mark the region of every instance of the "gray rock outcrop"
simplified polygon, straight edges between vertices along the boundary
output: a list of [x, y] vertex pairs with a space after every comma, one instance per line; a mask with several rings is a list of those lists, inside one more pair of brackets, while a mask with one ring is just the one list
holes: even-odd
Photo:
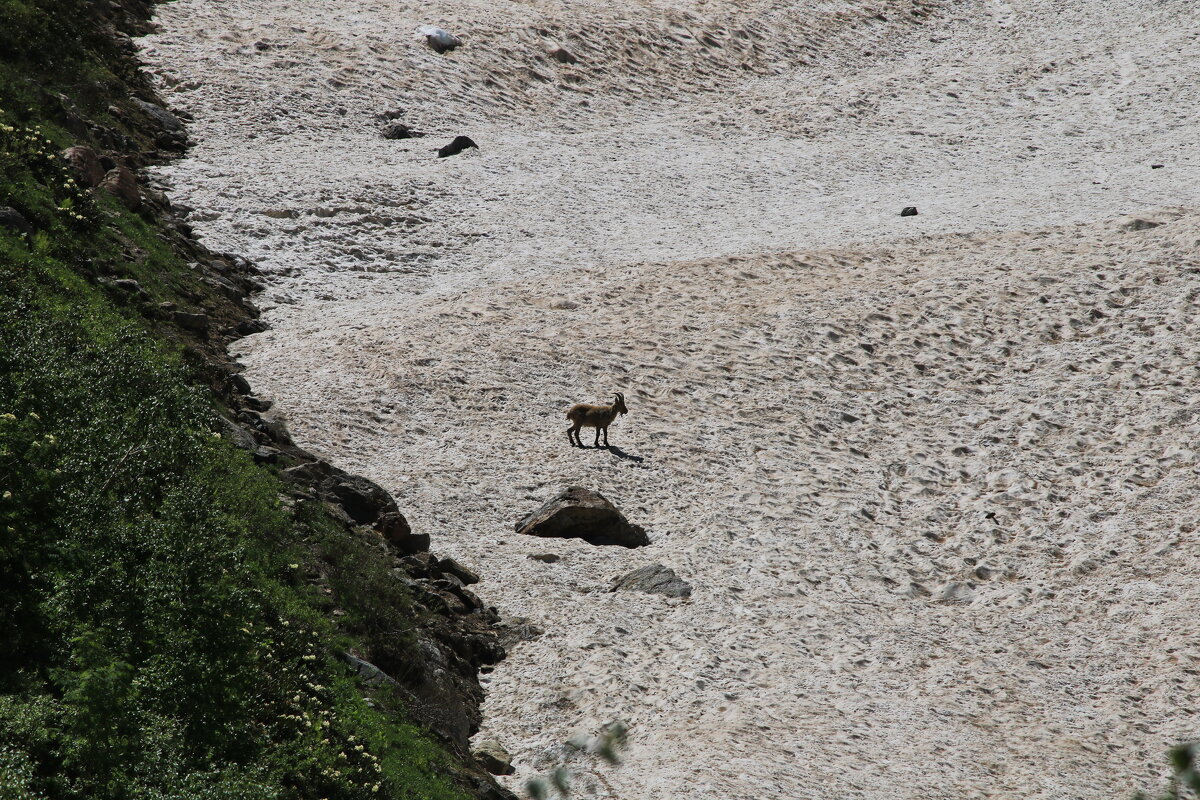
[[487, 739], [478, 743], [473, 750], [474, 757], [491, 773], [497, 775], [509, 775], [515, 772], [511, 763], [512, 757], [504, 747], [496, 739]]

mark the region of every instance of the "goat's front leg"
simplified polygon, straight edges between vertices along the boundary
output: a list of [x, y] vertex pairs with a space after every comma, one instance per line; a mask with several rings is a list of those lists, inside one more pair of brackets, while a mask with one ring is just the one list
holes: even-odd
[[604, 445], [606, 448], [610, 447], [607, 432], [607, 425], [603, 430]]
[[600, 446], [600, 439], [602, 428], [597, 426], [596, 430], [594, 446], [598, 449]]

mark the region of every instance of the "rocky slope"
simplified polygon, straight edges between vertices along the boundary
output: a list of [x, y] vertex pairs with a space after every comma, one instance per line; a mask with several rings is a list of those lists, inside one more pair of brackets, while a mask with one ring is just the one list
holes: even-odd
[[[219, 716], [244, 700], [245, 656], [262, 660], [255, 703], [272, 703], [284, 672], [311, 670], [309, 681], [361, 679], [358, 686], [385, 721], [365, 753], [383, 756], [375, 791], [405, 773], [408, 791], [496, 798], [508, 796], [470, 756], [468, 740], [480, 725], [478, 672], [502, 658], [497, 615], [465, 586], [479, 579], [455, 561], [430, 555], [428, 533], [413, 533], [388, 492], [297, 447], [267, 400], [255, 396], [227, 346], [246, 335], [267, 329], [249, 295], [261, 288], [258, 270], [242, 257], [209, 249], [194, 240], [186, 206], [176, 205], [147, 175], [187, 149], [187, 116], [167, 111], [139, 68], [132, 37], [147, 33], [152, 4], [128, 0], [83, 18], [69, 2], [9, 2], [0, 73], [0, 276], [4, 283], [3, 406], [0, 435], [0, 514], [7, 526], [0, 562], [5, 573], [6, 656], [0, 660], [0, 702], [8, 727], [0, 743], [0, 795], [107, 797], [118, 783], [123, 797], [170, 791], [177, 777], [195, 792], [216, 774], [228, 791], [248, 779], [265, 798], [280, 790], [355, 798], [364, 787], [313, 776], [315, 755], [263, 723], [231, 744], [217, 733], [244, 720]], [[207, 663], [176, 664], [187, 648], [157, 639], [164, 608], [158, 583], [177, 581], [187, 612], [168, 635], [203, 640], [239, 639], [232, 614], [213, 610], [226, 590], [244, 593], [239, 613], [271, 608], [282, 644], [270, 642], [266, 656], [242, 640], [212, 657], [237, 662], [224, 674], [219, 714], [196, 674], [189, 680], [199, 699], [180, 711], [153, 694], [177, 671], [204, 672]], [[176, 543], [185, 552], [147, 554], [162, 546], [146, 520], [177, 529], [163, 535], [191, 535], [177, 492], [203, 496], [214, 517], [198, 523], [205, 542]], [[138, 721], [128, 732], [89, 731], [88, 680], [99, 680], [105, 668], [113, 672], [102, 695]], [[266, 664], [288, 647], [289, 625], [310, 627], [322, 612], [326, 641], [304, 644], [308, 665]], [[63, 346], [72, 349], [71, 370], [98, 370], [94, 392], [104, 407], [89, 407], [85, 385], [54, 393], [66, 375], [50, 374]], [[194, 448], [197, 407], [215, 435], [250, 453]], [[308, 683], [326, 721], [353, 706], [363, 725], [362, 698], [340, 703]], [[284, 576], [258, 574], [265, 537], [277, 557], [297, 557]], [[224, 578], [193, 572], [188, 547], [212, 546], [210, 570], [225, 562]], [[295, 748], [282, 776], [260, 772], [262, 750]], [[190, 726], [208, 731], [202, 754], [174, 728]], [[146, 602], [131, 644], [125, 611]], [[148, 376], [130, 400], [120, 382], [133, 375]], [[114, 729], [126, 723], [112, 709], [100, 713]], [[86, 576], [88, 558], [103, 556], [104, 566]], [[87, 516], [88, 535], [80, 538], [75, 514]], [[413, 748], [391, 764], [397, 741]], [[24, 437], [33, 428], [46, 431], [30, 444]], [[150, 720], [159, 712], [173, 718], [160, 726]], [[77, 429], [90, 413], [95, 431]], [[230, 567], [226, 544], [242, 559]], [[70, 307], [70, 324], [54, 322]], [[77, 735], [90, 751], [79, 756]]]

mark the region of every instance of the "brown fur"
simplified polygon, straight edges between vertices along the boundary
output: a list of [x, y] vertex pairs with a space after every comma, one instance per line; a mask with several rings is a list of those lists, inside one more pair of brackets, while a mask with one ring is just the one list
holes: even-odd
[[609, 426], [619, 414], [629, 413], [622, 394], [617, 393], [614, 405], [597, 405], [582, 403], [573, 406], [566, 412], [566, 416], [574, 424], [568, 431], [568, 438], [573, 446], [583, 447], [582, 443], [579, 438], [579, 432], [582, 427], [591, 427], [596, 429], [595, 447], [600, 447], [600, 438], [603, 433], [605, 447], [609, 446], [607, 431]]

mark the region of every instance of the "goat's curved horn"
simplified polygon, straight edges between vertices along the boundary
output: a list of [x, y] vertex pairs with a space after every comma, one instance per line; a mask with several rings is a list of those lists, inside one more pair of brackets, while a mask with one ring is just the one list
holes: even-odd
[[623, 394], [621, 393], [616, 393], [616, 398], [622, 402], [624, 401]]

